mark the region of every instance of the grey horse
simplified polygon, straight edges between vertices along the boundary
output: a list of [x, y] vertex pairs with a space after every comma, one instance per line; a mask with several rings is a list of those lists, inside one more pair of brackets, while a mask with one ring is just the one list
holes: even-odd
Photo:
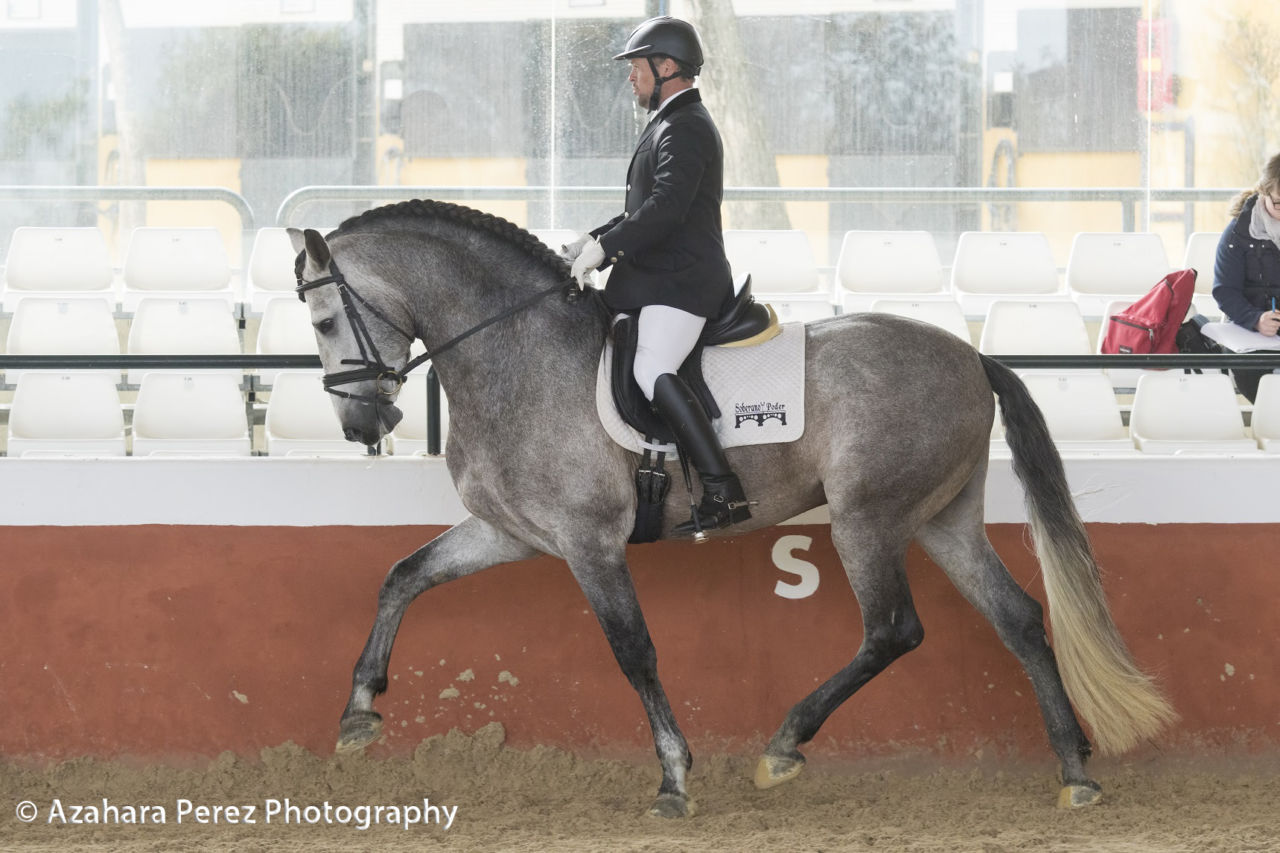
[[[849, 663], [789, 710], [758, 763], [754, 782], [766, 788], [794, 778], [806, 760], [799, 750], [846, 699], [925, 637], [907, 582], [904, 555], [916, 540], [971, 604], [989, 620], [1031, 680], [1061, 772], [1061, 807], [1095, 804], [1102, 790], [1084, 768], [1092, 748], [1073, 710], [1074, 703], [1103, 751], [1121, 752], [1156, 734], [1174, 719], [1174, 712], [1128, 651], [1109, 613], [1092, 551], [1041, 414], [1016, 375], [946, 332], [904, 318], [870, 313], [836, 316], [806, 325], [806, 433], [793, 443], [735, 448], [728, 452], [756, 506], [753, 519], [732, 533], [771, 526], [824, 503], [829, 506], [832, 538], [860, 607], [864, 639]], [[672, 818], [693, 813], [685, 779], [693, 759], [658, 677], [657, 660], [626, 562], [625, 547], [635, 519], [635, 455], [610, 440], [596, 415], [595, 380], [609, 320], [588, 297], [571, 298], [566, 264], [529, 233], [490, 214], [443, 202], [413, 201], [376, 208], [347, 221], [329, 235], [292, 229], [300, 297], [308, 303], [328, 386], [347, 439], [373, 445], [397, 422], [394, 395], [408, 367], [411, 339], [423, 341], [451, 405], [446, 464], [469, 517], [394, 565], [381, 586], [374, 626], [354, 669], [351, 695], [341, 718], [338, 749], [359, 749], [377, 738], [382, 724], [373, 700], [385, 690], [393, 641], [408, 603], [428, 589], [499, 564], [550, 554], [564, 560], [590, 603], [621, 669], [643, 702], [664, 774], [651, 813]], [[1045, 581], [1054, 643], [1050, 647], [1040, 604], [1019, 587], [991, 547], [984, 528], [984, 491], [995, 391], [998, 397]], [[687, 517], [689, 494], [678, 483], [667, 498], [665, 528]]]

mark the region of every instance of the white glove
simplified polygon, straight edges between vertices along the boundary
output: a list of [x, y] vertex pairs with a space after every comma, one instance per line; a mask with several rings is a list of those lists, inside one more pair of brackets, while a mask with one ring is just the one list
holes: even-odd
[[591, 285], [590, 275], [592, 271], [596, 269], [605, 259], [604, 249], [596, 238], [588, 238], [588, 242], [582, 247], [571, 267], [571, 275], [578, 283], [580, 288], [585, 288]]
[[569, 262], [576, 260], [581, 253], [584, 247], [593, 239], [590, 234], [583, 234], [571, 243], [562, 245], [559, 254], [560, 257]]

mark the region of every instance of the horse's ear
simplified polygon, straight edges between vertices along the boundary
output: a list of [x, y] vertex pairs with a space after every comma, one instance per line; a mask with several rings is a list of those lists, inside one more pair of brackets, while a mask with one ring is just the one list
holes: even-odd
[[304, 231], [294, 228], [287, 228], [286, 232], [295, 251], [300, 252], [305, 251], [308, 257], [315, 266], [322, 270], [327, 268], [331, 259], [331, 253], [322, 235], [314, 229], [308, 229]]
[[320, 269], [325, 269], [329, 266], [331, 258], [331, 252], [322, 235], [314, 229], [306, 229], [303, 234], [307, 253]]

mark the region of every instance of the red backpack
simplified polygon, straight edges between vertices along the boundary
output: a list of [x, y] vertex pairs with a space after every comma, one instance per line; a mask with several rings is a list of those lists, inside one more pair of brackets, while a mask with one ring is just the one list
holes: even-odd
[[1107, 354], [1177, 353], [1175, 338], [1191, 304], [1197, 276], [1196, 269], [1186, 269], [1169, 273], [1156, 286], [1126, 309], [1105, 319], [1101, 353]]

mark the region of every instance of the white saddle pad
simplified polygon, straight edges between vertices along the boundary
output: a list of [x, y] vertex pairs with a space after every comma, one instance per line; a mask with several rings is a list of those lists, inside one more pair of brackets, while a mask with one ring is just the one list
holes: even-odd
[[[802, 323], [782, 324], [780, 334], [765, 343], [748, 347], [709, 347], [703, 353], [703, 374], [722, 414], [714, 423], [723, 447], [790, 442], [799, 439], [804, 433], [804, 387], [805, 331]], [[599, 363], [596, 398], [599, 417], [609, 435], [622, 446], [639, 454], [646, 445], [640, 433], [625, 423], [615, 407], [612, 394], [611, 369], [613, 350], [611, 341], [607, 341]], [[671, 445], [647, 445], [670, 451]]]

